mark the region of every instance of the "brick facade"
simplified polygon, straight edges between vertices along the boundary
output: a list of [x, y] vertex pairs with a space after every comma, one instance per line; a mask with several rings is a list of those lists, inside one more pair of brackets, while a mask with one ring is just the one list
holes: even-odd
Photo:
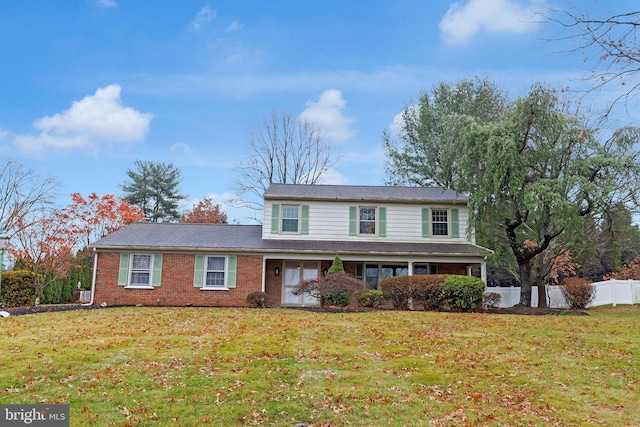
[[[119, 270], [120, 252], [100, 252], [98, 256], [94, 304], [98, 305], [104, 302], [111, 305], [183, 306], [238, 307], [247, 307], [246, 298], [249, 293], [261, 291], [262, 283], [262, 255], [237, 255], [237, 263], [236, 288], [225, 290], [204, 290], [193, 286], [195, 259], [195, 254], [163, 254], [161, 285], [152, 289], [131, 289], [117, 284]], [[282, 303], [283, 259], [268, 259], [266, 263], [265, 279], [266, 307], [279, 307]], [[462, 264], [438, 264], [438, 273], [467, 275], [466, 266]], [[356, 262], [343, 262], [345, 272], [353, 276], [356, 274]], [[320, 272], [330, 268], [332, 261], [320, 261]], [[279, 268], [279, 276], [275, 274], [275, 268]]]
[[187, 305], [221, 307], [245, 307], [247, 294], [261, 290], [262, 280], [262, 256], [256, 255], [237, 255], [237, 269], [236, 288], [225, 290], [204, 290], [193, 286], [195, 261], [195, 254], [163, 254], [161, 286], [150, 289], [128, 289], [117, 284], [120, 258], [120, 253], [112, 252], [99, 252], [97, 262], [97, 272], [94, 301], [96, 305], [104, 302], [110, 305], [135, 305], [139, 304], [151, 306], [183, 306]]

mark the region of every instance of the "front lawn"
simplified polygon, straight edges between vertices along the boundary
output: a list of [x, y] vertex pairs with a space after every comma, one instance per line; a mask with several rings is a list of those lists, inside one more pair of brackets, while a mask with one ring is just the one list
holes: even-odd
[[270, 425], [291, 426], [303, 422], [313, 426], [345, 425], [364, 426], [521, 426], [640, 425], [640, 305], [592, 308], [587, 316], [532, 316], [389, 311], [361, 313], [323, 313], [281, 309], [121, 308], [37, 314], [0, 319], [0, 404], [70, 403], [71, 426], [191, 425]]

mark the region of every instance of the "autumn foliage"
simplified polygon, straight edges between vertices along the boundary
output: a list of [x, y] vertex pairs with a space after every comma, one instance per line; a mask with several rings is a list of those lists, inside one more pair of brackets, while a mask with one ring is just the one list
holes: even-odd
[[619, 272], [615, 272], [609, 275], [604, 277], [605, 280], [611, 279], [626, 280], [640, 280], [640, 257], [636, 257]]
[[41, 210], [17, 219], [17, 231], [7, 248], [10, 255], [23, 266], [34, 273], [33, 278], [37, 305], [44, 287], [56, 280], [65, 278], [70, 270], [80, 264], [76, 254], [89, 244], [142, 218], [142, 212], [139, 208], [130, 206], [127, 201], [117, 199], [112, 195], [98, 196], [93, 192], [86, 200], [78, 192], [71, 195], [73, 203], [65, 208], [57, 210]]
[[182, 223], [196, 223], [219, 224], [227, 224], [227, 216], [221, 209], [220, 204], [215, 204], [212, 198], [207, 197], [202, 200], [190, 211], [183, 216], [181, 220]]

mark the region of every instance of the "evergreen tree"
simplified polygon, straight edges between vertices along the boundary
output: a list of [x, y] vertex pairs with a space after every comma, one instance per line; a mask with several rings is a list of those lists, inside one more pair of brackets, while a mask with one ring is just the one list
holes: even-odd
[[131, 180], [123, 183], [120, 187], [124, 193], [124, 197], [130, 204], [141, 208], [147, 221], [154, 222], [174, 222], [180, 219], [178, 208], [179, 202], [187, 197], [180, 193], [178, 187], [182, 179], [180, 170], [172, 164], [138, 160], [134, 163], [135, 169], [128, 169], [127, 174]]

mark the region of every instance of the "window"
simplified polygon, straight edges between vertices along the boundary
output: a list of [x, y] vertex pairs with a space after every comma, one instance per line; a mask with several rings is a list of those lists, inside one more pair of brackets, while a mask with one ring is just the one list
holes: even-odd
[[437, 264], [418, 264], [414, 265], [414, 275], [438, 274], [437, 265]]
[[376, 234], [376, 207], [361, 207], [359, 210], [359, 234]]
[[282, 205], [282, 217], [281, 232], [292, 232], [297, 233], [299, 230], [299, 205]]
[[129, 285], [133, 287], [146, 287], [151, 286], [152, 258], [150, 254], [132, 254]]
[[445, 209], [432, 209], [432, 235], [437, 236], [449, 236], [448, 223], [448, 211]]
[[211, 256], [207, 256], [206, 259], [206, 264], [205, 279], [204, 288], [225, 288], [225, 280], [226, 268], [225, 270], [226, 259], [225, 257]]

